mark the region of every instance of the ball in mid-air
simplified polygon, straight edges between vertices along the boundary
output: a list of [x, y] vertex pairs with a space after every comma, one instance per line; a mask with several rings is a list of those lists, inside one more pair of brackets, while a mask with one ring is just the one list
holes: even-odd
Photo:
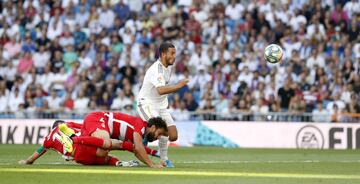
[[283, 56], [283, 51], [281, 47], [279, 45], [275, 44], [271, 44], [266, 47], [264, 51], [264, 57], [266, 61], [272, 63], [276, 63], [280, 62]]

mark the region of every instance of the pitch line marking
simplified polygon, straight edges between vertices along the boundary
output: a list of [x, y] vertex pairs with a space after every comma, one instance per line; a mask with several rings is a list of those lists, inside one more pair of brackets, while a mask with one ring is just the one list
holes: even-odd
[[177, 161], [173, 163], [184, 164], [234, 164], [253, 163], [322, 163], [326, 162], [333, 163], [360, 163], [360, 160], [345, 160], [333, 161], [329, 161], [323, 160], [325, 161], [315, 160], [301, 160], [297, 161], [293, 160], [265, 160], [261, 161], [249, 160], [232, 160], [234, 161], [229, 160], [225, 161], [211, 160], [201, 160], [197, 161]]
[[[315, 160], [301, 160], [297, 161], [291, 160], [265, 160], [261, 161], [249, 160], [226, 160], [222, 161], [214, 160], [199, 160], [197, 161], [176, 161], [173, 163], [178, 164], [243, 164], [262, 163], [325, 163], [323, 162], [332, 163], [360, 163], [360, 160], [347, 160], [329, 161], [323, 160], [325, 161]], [[50, 163], [52, 162], [48, 163], [37, 163], [34, 165], [78, 165], [73, 162], [67, 163], [69, 162], [56, 162]], [[0, 161], [0, 166], [13, 165], [18, 163], [13, 163], [5, 162], [1, 163]]]
[[146, 170], [116, 170], [94, 169], [47, 169], [25, 168], [0, 168], [0, 172], [6, 172], [25, 173], [23, 172], [32, 173], [58, 173], [75, 174], [73, 173], [80, 174], [121, 174], [144, 175], [157, 175], [180, 176], [203, 176], [226, 177], [254, 177], [277, 178], [285, 178], [322, 179], [353, 179], [360, 180], [360, 175], [351, 175], [317, 174], [309, 174], [287, 173], [258, 173], [236, 172], [212, 172], [190, 171], [162, 171], [158, 170], [154, 171]]

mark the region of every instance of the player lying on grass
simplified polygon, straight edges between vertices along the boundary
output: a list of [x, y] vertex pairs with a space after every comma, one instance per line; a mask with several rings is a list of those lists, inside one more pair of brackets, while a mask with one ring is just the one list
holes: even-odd
[[[147, 154], [145, 146], [143, 144], [143, 139], [144, 137], [150, 142], [157, 140], [161, 135], [166, 135], [168, 130], [166, 123], [162, 118], [158, 117], [151, 118], [147, 122], [142, 120], [141, 118], [117, 112], [91, 112], [85, 116], [81, 130], [81, 136], [85, 136], [96, 137], [102, 139], [106, 142], [111, 142], [111, 139], [117, 139], [123, 141], [128, 141], [134, 144], [133, 150], [136, 157], [145, 164], [150, 167], [157, 168], [161, 168], [164, 166], [161, 164], [154, 164]], [[77, 159], [77, 163], [87, 164], [91, 164], [95, 161], [84, 157], [83, 159]], [[96, 151], [98, 155], [102, 155], [106, 156], [109, 150], [98, 148]], [[72, 138], [74, 133], [69, 129], [64, 128], [63, 133]], [[80, 150], [80, 152], [88, 153], [88, 150]], [[67, 146], [68, 151], [73, 148]], [[76, 140], [69, 140], [70, 143]], [[72, 145], [69, 143], [65, 145]]]
[[[57, 126], [59, 125], [64, 125], [72, 130], [75, 134], [80, 134], [81, 124], [70, 122], [65, 123], [63, 120], [58, 120], [54, 122], [52, 131], [49, 135], [45, 137], [45, 140], [42, 146], [28, 158], [24, 160], [19, 161], [20, 164], [32, 164], [36, 160], [46, 153], [47, 150], [50, 149], [54, 150], [61, 154], [66, 160], [74, 160], [78, 162], [77, 160], [84, 160], [84, 158], [93, 160], [93, 163], [88, 164], [101, 165], [128, 166], [135, 166], [139, 165], [137, 161], [119, 161], [116, 157], [112, 156], [105, 155], [101, 152], [97, 154], [97, 146], [104, 149], [121, 150], [125, 150], [133, 152], [133, 145], [131, 142], [123, 141], [112, 139], [111, 142], [103, 140], [99, 138], [83, 136], [77, 136], [72, 138], [75, 140], [74, 145], [74, 150], [69, 151], [64, 147], [63, 143], [66, 142], [64, 136], [59, 130]], [[147, 153], [158, 157], [158, 152], [147, 147], [145, 147]], [[90, 153], [85, 154], [82, 150], [86, 150]]]

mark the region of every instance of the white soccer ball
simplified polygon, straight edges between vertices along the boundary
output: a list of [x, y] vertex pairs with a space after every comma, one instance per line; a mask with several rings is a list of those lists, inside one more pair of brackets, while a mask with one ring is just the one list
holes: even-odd
[[266, 61], [272, 63], [276, 63], [280, 62], [283, 56], [283, 51], [281, 47], [279, 45], [275, 44], [271, 44], [266, 47], [264, 51], [264, 57]]

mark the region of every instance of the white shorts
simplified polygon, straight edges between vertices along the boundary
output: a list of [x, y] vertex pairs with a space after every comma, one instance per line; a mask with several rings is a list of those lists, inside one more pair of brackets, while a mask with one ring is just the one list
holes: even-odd
[[160, 117], [164, 119], [167, 124], [167, 126], [175, 126], [175, 123], [171, 115], [168, 110], [169, 109], [160, 109], [152, 108], [149, 104], [145, 103], [138, 102], [137, 107], [137, 111], [140, 116], [143, 119], [141, 120], [148, 121], [150, 118], [155, 117]]

